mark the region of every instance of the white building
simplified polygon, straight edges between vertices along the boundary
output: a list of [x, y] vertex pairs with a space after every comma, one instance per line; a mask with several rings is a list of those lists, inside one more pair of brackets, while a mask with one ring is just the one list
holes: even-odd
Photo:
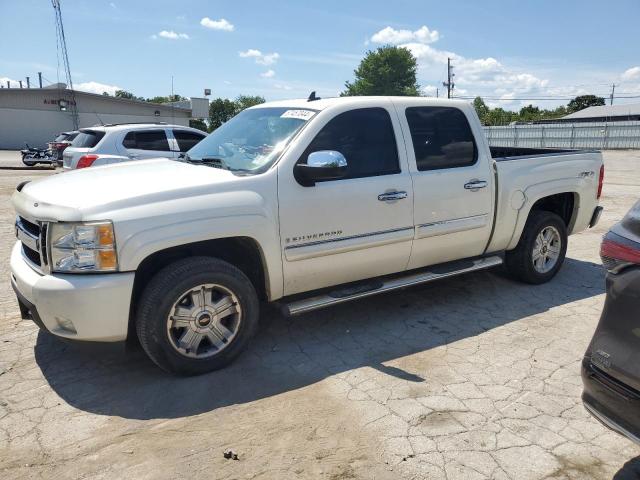
[[[27, 143], [32, 146], [43, 146], [60, 132], [74, 130], [71, 106], [73, 102], [72, 92], [62, 83], [43, 88], [0, 88], [0, 149], [21, 149]], [[109, 123], [148, 122], [163, 122], [187, 126], [191, 118], [206, 118], [208, 111], [208, 99], [193, 99], [193, 103], [188, 101], [179, 105], [151, 103], [83, 92], [75, 91], [75, 100], [80, 128]], [[192, 112], [192, 105], [197, 111]]]

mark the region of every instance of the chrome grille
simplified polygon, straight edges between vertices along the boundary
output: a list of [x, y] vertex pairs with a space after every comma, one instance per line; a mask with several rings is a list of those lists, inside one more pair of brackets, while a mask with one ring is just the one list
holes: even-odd
[[16, 237], [21, 241], [23, 254], [29, 262], [39, 269], [44, 269], [47, 265], [46, 246], [47, 228], [47, 224], [29, 220], [19, 215], [16, 219]]

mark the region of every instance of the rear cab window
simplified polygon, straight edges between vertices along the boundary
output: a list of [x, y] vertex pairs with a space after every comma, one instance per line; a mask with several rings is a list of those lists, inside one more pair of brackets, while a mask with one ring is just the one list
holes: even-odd
[[123, 140], [123, 146], [127, 149], [154, 150], [155, 151], [170, 151], [166, 133], [161, 129], [155, 129], [153, 130], [145, 130], [131, 131], [126, 134]]
[[75, 148], [92, 148], [96, 146], [102, 139], [105, 135], [105, 131], [95, 130], [81, 130], [72, 142], [71, 146]]
[[418, 171], [423, 171], [470, 166], [476, 163], [478, 155], [477, 147], [473, 133], [466, 117], [462, 111], [454, 107], [408, 107], [405, 112], [410, 131]]

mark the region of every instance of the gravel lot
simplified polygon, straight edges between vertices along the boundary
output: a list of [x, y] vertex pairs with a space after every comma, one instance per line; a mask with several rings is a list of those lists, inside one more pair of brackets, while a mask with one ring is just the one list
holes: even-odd
[[[535, 287], [512, 282], [498, 269], [379, 296], [287, 320], [272, 309], [265, 310], [260, 333], [249, 352], [228, 369], [196, 378], [174, 378], [159, 371], [138, 348], [126, 353], [112, 347], [86, 347], [63, 342], [21, 319], [9, 282], [8, 259], [14, 236], [10, 196], [18, 182], [53, 174], [50, 170], [0, 170], [0, 478], [135, 478], [278, 479], [301, 478], [352, 479], [444, 478], [449, 479], [602, 479], [637, 478], [631, 471], [640, 471], [640, 448], [602, 427], [581, 407], [579, 362], [596, 325], [603, 303], [603, 274], [598, 255], [600, 236], [631, 207], [640, 194], [640, 152], [606, 152], [605, 212], [597, 228], [571, 237], [566, 265], [551, 283]], [[17, 152], [0, 152], [0, 166], [19, 165]], [[238, 461], [224, 459], [223, 452], [229, 448], [240, 455]]]

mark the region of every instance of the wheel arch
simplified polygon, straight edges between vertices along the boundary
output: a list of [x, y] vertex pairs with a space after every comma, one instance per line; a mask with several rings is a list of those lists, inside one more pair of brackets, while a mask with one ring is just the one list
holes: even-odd
[[568, 234], [571, 234], [576, 221], [577, 215], [580, 205], [580, 193], [575, 189], [557, 189], [557, 191], [551, 191], [539, 192], [533, 197], [529, 191], [525, 192], [527, 199], [519, 213], [514, 234], [506, 250], [511, 250], [516, 247], [524, 230], [527, 221], [532, 211], [548, 211], [556, 214], [564, 221]]
[[271, 292], [265, 254], [257, 240], [252, 237], [227, 237], [189, 243], [182, 245], [170, 247], [153, 252], [142, 260], [136, 269], [130, 305], [128, 338], [135, 338], [135, 320], [138, 300], [149, 280], [163, 268], [175, 261], [193, 256], [207, 256], [220, 259], [233, 265], [242, 271], [249, 279], [253, 285], [260, 300], [270, 300]]

